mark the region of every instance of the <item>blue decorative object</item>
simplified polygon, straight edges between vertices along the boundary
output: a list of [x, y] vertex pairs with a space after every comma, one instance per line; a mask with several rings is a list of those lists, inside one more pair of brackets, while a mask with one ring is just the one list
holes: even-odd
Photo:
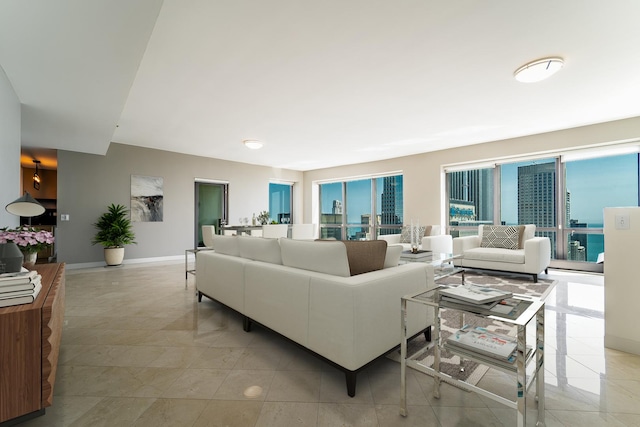
[[0, 244], [0, 273], [11, 273], [20, 271], [23, 263], [23, 254], [15, 243], [11, 242]]

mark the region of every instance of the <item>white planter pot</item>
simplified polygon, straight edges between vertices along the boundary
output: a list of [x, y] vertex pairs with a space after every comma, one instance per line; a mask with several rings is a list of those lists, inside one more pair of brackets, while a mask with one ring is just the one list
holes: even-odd
[[23, 259], [24, 257], [23, 265], [29, 265], [33, 266], [36, 263], [37, 259], [37, 252], [34, 252], [30, 253], [23, 253]]
[[104, 255], [105, 261], [108, 266], [116, 266], [122, 264], [124, 256], [124, 247], [118, 248], [104, 248]]

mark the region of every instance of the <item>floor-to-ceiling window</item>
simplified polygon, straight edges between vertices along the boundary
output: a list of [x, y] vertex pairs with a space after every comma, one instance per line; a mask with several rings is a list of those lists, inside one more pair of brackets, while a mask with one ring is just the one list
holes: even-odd
[[628, 206], [638, 206], [638, 153], [603, 157], [572, 160], [570, 156], [563, 157], [563, 161], [565, 177], [565, 194], [566, 206], [564, 220], [564, 238], [562, 243], [566, 253], [566, 260], [576, 261], [597, 262], [599, 254], [604, 253], [603, 214], [603, 207]]
[[595, 271], [602, 271], [596, 264], [604, 251], [603, 220], [603, 208], [609, 206], [639, 206], [639, 155], [635, 146], [626, 146], [606, 150], [590, 151], [579, 151], [532, 159], [498, 161], [490, 167], [466, 168], [452, 167], [446, 170], [448, 210], [449, 214], [449, 233], [455, 236], [477, 233], [477, 224], [536, 224], [536, 236], [545, 236], [550, 238], [552, 249], [552, 266]]
[[273, 183], [269, 183], [269, 214], [271, 218], [281, 224], [292, 222], [292, 184], [288, 183]]
[[477, 232], [477, 225], [482, 224], [494, 224], [494, 181], [495, 167], [485, 167], [485, 168], [454, 170], [447, 173], [448, 206], [449, 220], [449, 232], [455, 237], [473, 234]]
[[503, 163], [499, 166], [500, 174], [500, 224], [508, 225], [527, 224], [536, 224], [536, 236], [549, 237], [551, 245], [552, 258], [555, 258], [557, 234], [557, 214], [558, 210], [557, 185], [557, 158], [545, 158], [520, 162]]
[[400, 233], [403, 220], [403, 194], [402, 175], [393, 175], [380, 177], [364, 178], [335, 182], [323, 183], [319, 185], [320, 209], [320, 238], [335, 238], [341, 240], [375, 239], [378, 234]]

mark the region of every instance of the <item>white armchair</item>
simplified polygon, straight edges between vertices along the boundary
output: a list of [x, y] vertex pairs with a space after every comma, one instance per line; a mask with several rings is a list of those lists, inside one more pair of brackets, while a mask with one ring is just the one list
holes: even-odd
[[[421, 240], [421, 246], [422, 250], [426, 250], [434, 252], [445, 253], [452, 253], [452, 235], [441, 234], [441, 227], [438, 225], [432, 225], [430, 234], [427, 236], [423, 236]], [[403, 246], [403, 250], [410, 250], [410, 241], [403, 242], [402, 234], [390, 234], [388, 235], [379, 235], [378, 239], [387, 241], [388, 245], [396, 244], [400, 244]]]
[[[535, 284], [541, 271], [547, 273], [551, 254], [550, 241], [548, 237], [535, 237], [535, 224], [529, 224], [522, 226], [491, 226], [479, 225], [478, 235], [453, 238], [453, 255], [462, 255], [462, 257], [454, 259], [454, 264], [461, 267], [505, 271], [532, 275]], [[506, 227], [519, 228], [519, 235], [515, 237], [513, 232], [499, 235]], [[502, 246], [509, 246], [509, 240], [519, 239], [515, 250]], [[492, 242], [492, 234], [498, 234], [498, 238]], [[506, 236], [511, 233], [511, 238]]]

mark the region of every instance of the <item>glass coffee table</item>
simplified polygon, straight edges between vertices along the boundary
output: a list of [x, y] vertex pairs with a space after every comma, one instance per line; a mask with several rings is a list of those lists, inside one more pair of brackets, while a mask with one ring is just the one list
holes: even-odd
[[456, 274], [460, 274], [462, 279], [461, 284], [464, 284], [464, 269], [453, 264], [453, 260], [462, 256], [461, 254], [444, 253], [428, 251], [420, 251], [415, 254], [408, 251], [403, 251], [400, 257], [399, 263], [404, 264], [414, 262], [430, 263], [434, 268], [434, 281], [436, 281]]

